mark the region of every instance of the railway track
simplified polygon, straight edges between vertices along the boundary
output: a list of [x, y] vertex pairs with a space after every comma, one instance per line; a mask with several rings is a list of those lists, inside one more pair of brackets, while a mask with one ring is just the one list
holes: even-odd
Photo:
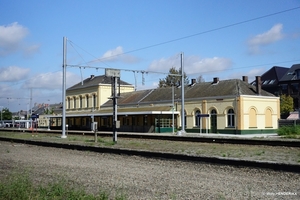
[[272, 170], [289, 172], [300, 173], [300, 164], [292, 164], [262, 161], [245, 160], [241, 159], [231, 158], [213, 157], [196, 155], [190, 155], [174, 153], [161, 152], [140, 150], [126, 149], [111, 148], [107, 147], [102, 147], [78, 144], [73, 144], [66, 142], [51, 142], [45, 141], [29, 140], [12, 138], [0, 137], [0, 141], [3, 141], [16, 143], [20, 143], [45, 147], [49, 147], [67, 149], [83, 151], [88, 151], [102, 153], [106, 153], [123, 155], [134, 156], [139, 156], [148, 158], [165, 159], [178, 160], [183, 161], [194, 162], [207, 163], [221, 165], [226, 165], [238, 167], [248, 167], [268, 169]]
[[[118, 134], [118, 138], [123, 138], [146, 139], [158, 140], [179, 141], [193, 142], [204, 143], [208, 143], [231, 144], [255, 145], [273, 146], [296, 147], [300, 147], [300, 140], [279, 139], [255, 138], [242, 138], [222, 137], [222, 135], [218, 136], [212, 137], [206, 135], [200, 136], [197, 134], [186, 136], [185, 135], [181, 136], [166, 134], [162, 134], [158, 133], [154, 134], [144, 133], [131, 133], [123, 132]], [[6, 129], [0, 129], [0, 131], [10, 131], [14, 132], [19, 131], [26, 132], [49, 133], [57, 134], [61, 133], [61, 130], [50, 130], [40, 129], [32, 131], [27, 129], [9, 128], [10, 129], [4, 128]], [[92, 135], [96, 134], [92, 131], [76, 131], [72, 130], [67, 132], [67, 134], [72, 135]], [[101, 137], [112, 137], [112, 132], [97, 132], [97, 135]]]

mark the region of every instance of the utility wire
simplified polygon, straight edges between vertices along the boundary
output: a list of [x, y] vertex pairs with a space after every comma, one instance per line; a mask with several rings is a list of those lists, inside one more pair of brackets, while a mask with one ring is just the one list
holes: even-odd
[[[151, 45], [133, 50], [118, 54], [103, 58], [97, 59], [96, 61], [102, 61], [102, 60], [113, 57], [120, 56], [126, 54], [151, 48], [174, 42], [185, 39], [212, 32], [227, 28], [243, 24], [261, 19], [276, 15], [281, 14], [287, 12], [294, 11], [292, 10], [300, 9], [300, 5], [299, 7], [296, 7], [281, 11], [269, 14], [254, 18], [231, 24], [208, 30], [190, 35], [167, 41]], [[89, 61], [88, 63], [95, 62], [95, 61], [94, 59], [93, 61]]]
[[[249, 66], [239, 67], [233, 68], [229, 68], [225, 70], [228, 70], [242, 69], [246, 68], [259, 67], [269, 65], [273, 65], [285, 63], [300, 61], [299, 59], [297, 60], [284, 61], [271, 63], [261, 64]], [[208, 73], [206, 74], [211, 73], [222, 71], [224, 71], [224, 69], [221, 70], [214, 70], [206, 71], [195, 73], [190, 73], [186, 75], [188, 75], [203, 74]]]
[[[101, 62], [107, 66], [111, 68], [111, 67], [104, 62], [102, 60], [114, 57], [119, 56], [130, 53], [158, 46], [177, 41], [204, 34], [212, 32], [231, 27], [235, 26], [254, 21], [283, 13], [292, 11], [298, 9], [300, 9], [300, 5], [299, 7], [296, 7], [273, 13], [265, 15], [235, 23], [223, 26], [205, 31], [190, 35], [171, 40], [159, 43], [144, 47], [118, 54], [107, 57], [94, 60], [93, 61], [85, 62], [86, 64], [91, 63], [97, 61]], [[144, 73], [144, 72], [149, 73], [170, 74], [168, 73], [150, 71], [139, 70], [125, 69], [118, 69], [120, 70]], [[71, 65], [67, 65], [70, 67], [82, 67], [87, 68], [106, 69], [103, 67], [95, 67], [89, 66]], [[76, 45], [77, 46], [85, 52], [92, 56], [92, 57], [96, 58], [96, 56], [94, 56], [83, 49]], [[215, 70], [217, 71], [201, 72], [198, 73], [206, 73], [219, 71], [221, 70]], [[74, 44], [71, 40], [70, 43]], [[233, 69], [237, 69], [239, 68], [235, 68]], [[246, 68], [248, 67], [243, 67]]]

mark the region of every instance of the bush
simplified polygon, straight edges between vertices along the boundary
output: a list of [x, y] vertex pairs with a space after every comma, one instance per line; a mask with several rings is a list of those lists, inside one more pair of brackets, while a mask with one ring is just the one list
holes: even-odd
[[294, 126], [283, 126], [279, 128], [277, 132], [279, 134], [277, 135], [283, 136], [298, 135], [300, 135], [300, 126], [298, 125]]

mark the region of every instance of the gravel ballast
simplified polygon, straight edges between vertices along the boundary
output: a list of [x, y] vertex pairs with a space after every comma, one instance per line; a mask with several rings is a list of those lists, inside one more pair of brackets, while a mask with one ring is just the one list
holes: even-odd
[[130, 199], [299, 199], [300, 191], [300, 173], [293, 173], [243, 167], [239, 168], [235, 167], [188, 162], [164, 160], [158, 159], [149, 159], [135, 156], [131, 156], [108, 154], [61, 149], [6, 142], [0, 142], [0, 178], [6, 176], [12, 171], [21, 171], [28, 170], [35, 183], [40, 184], [55, 180], [59, 177], [64, 177], [71, 183], [79, 184], [84, 189], [88, 192], [96, 194], [100, 190], [107, 190], [112, 196], [124, 193]]

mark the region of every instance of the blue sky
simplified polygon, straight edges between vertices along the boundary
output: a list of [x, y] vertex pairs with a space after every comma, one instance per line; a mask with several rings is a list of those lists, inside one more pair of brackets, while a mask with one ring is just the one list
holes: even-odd
[[[62, 83], [63, 37], [67, 37], [67, 65], [88, 66], [92, 68], [67, 67], [67, 88], [92, 75], [104, 75], [104, 68], [112, 68], [121, 69], [121, 79], [137, 86], [137, 90], [157, 87], [159, 79], [164, 79], [171, 67], [180, 68], [180, 53], [184, 53], [184, 70], [190, 79], [202, 76], [205, 81], [212, 81], [213, 77], [218, 77], [222, 80], [236, 78], [240, 79], [244, 75], [249, 76], [249, 81], [253, 80], [255, 76], [261, 75], [274, 66], [290, 67], [294, 64], [300, 63], [300, 0], [158, 0], [88, 0], [84, 1], [76, 0], [0, 0], [0, 106], [7, 107], [12, 111], [28, 109], [31, 90], [33, 98], [32, 103], [58, 103], [62, 101]], [[160, 72], [160, 73], [145, 73], [143, 77], [141, 71]], [[131, 70], [137, 70], [135, 74]]]

